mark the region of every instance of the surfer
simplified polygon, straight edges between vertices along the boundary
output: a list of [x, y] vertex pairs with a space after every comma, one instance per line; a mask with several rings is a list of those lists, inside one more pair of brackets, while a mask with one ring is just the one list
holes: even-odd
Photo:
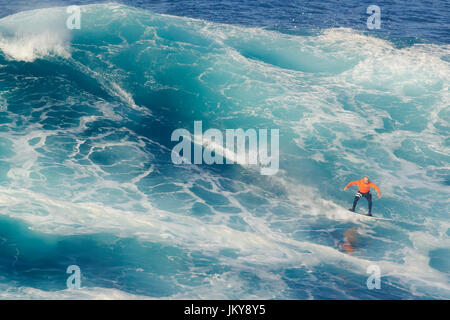
[[358, 187], [358, 191], [355, 195], [355, 197], [353, 203], [353, 207], [349, 210], [355, 213], [355, 209], [358, 201], [361, 197], [365, 197], [368, 201], [368, 216], [372, 216], [371, 212], [372, 206], [372, 196], [370, 192], [371, 187], [376, 189], [379, 198], [381, 198], [381, 194], [379, 189], [377, 185], [376, 185], [370, 181], [369, 180], [368, 176], [364, 176], [361, 180], [353, 181], [347, 184], [347, 185], [344, 189], [344, 191], [348, 189], [349, 187], [353, 185], [357, 185]]

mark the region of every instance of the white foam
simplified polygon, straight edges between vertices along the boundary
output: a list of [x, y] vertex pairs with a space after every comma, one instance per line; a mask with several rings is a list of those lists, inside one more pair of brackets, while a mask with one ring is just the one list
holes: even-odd
[[1, 38], [0, 36], [0, 50], [2, 50], [8, 59], [20, 61], [31, 62], [39, 58], [43, 58], [54, 55], [66, 58], [70, 57], [70, 48], [64, 39], [54, 34], [53, 32], [47, 31], [48, 32], [37, 34], [26, 34], [16, 35], [13, 39]]
[[0, 285], [0, 300], [28, 300], [32, 299], [45, 300], [139, 300], [150, 299], [148, 297], [127, 293], [116, 289], [93, 287], [86, 287], [79, 289], [71, 289], [52, 291], [47, 291], [29, 287], [10, 287], [7, 285]]
[[65, 24], [65, 19], [68, 17], [63, 8], [52, 8], [48, 9], [44, 9], [25, 11], [0, 19], [0, 49], [5, 54], [7, 58], [13, 60], [31, 62], [39, 58], [45, 58], [49, 56], [59, 56], [65, 58], [70, 57], [70, 33]]

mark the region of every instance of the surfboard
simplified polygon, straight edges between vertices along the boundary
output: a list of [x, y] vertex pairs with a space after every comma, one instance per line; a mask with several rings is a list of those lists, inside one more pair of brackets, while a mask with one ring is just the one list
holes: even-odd
[[374, 216], [370, 216], [366, 214], [357, 212], [355, 211], [353, 211], [350, 209], [347, 210], [353, 213], [365, 216], [369, 217], [373, 217]]
[[366, 217], [372, 219], [379, 220], [392, 221], [393, 219], [386, 218], [373, 216], [374, 215], [370, 216], [366, 214], [352, 211], [349, 208], [349, 211], [360, 216]]

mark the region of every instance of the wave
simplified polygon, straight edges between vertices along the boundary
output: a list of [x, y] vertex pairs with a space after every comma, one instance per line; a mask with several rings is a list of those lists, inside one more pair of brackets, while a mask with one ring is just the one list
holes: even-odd
[[[388, 280], [383, 298], [448, 298], [450, 289], [445, 283], [447, 261], [433, 258], [448, 246], [448, 184], [449, 142], [447, 138], [450, 118], [448, 84], [450, 46], [424, 43], [398, 49], [394, 43], [349, 29], [329, 29], [304, 36], [159, 14], [111, 3], [81, 6], [81, 29], [67, 30], [65, 22], [68, 16], [64, 7], [22, 12], [0, 20], [0, 92], [6, 108], [0, 114], [0, 214], [25, 221], [31, 228], [43, 234], [64, 236], [106, 234], [182, 248], [180, 252], [167, 252], [167, 259], [186, 263], [168, 275], [161, 271], [161, 277], [176, 278], [168, 294], [140, 288], [146, 297], [291, 298], [378, 298], [378, 293], [364, 290], [366, 266], [377, 263]], [[266, 178], [248, 166], [172, 165], [170, 133], [181, 127], [192, 132], [194, 121], [200, 120], [205, 128], [280, 129], [280, 169], [276, 176]], [[340, 191], [347, 182], [367, 174], [381, 187], [384, 198], [374, 203], [375, 213], [391, 219], [374, 223], [347, 215], [352, 195]], [[363, 239], [354, 256], [342, 253], [336, 244], [350, 225], [357, 226]], [[26, 289], [18, 296], [47, 297], [47, 293]], [[103, 286], [92, 280], [93, 296], [104, 296], [94, 288]], [[119, 286], [120, 291], [134, 295], [132, 288]], [[350, 285], [364, 288], [352, 292], [344, 289]], [[326, 280], [317, 280], [318, 273], [327, 275]], [[109, 254], [105, 247], [96, 254]], [[184, 282], [177, 278], [190, 274]], [[24, 288], [33, 286], [25, 281]]]

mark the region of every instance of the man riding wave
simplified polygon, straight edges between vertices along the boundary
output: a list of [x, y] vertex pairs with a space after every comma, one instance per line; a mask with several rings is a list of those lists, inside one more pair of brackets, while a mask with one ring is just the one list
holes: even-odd
[[367, 215], [372, 216], [371, 212], [372, 206], [372, 196], [370, 192], [370, 187], [374, 188], [377, 192], [379, 198], [381, 198], [381, 194], [379, 189], [377, 185], [376, 185], [370, 181], [368, 176], [364, 176], [361, 180], [353, 181], [347, 184], [347, 185], [344, 189], [344, 191], [348, 189], [349, 187], [353, 185], [357, 185], [358, 187], [358, 191], [355, 195], [355, 197], [353, 203], [353, 207], [349, 210], [355, 213], [355, 209], [358, 201], [361, 197], [365, 197], [368, 201], [368, 207], [369, 211]]

